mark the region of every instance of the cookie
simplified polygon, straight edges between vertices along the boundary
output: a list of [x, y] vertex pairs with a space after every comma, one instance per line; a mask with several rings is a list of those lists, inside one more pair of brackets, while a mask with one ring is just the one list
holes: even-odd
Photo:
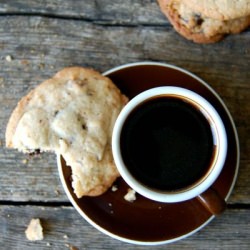
[[79, 67], [66, 68], [59, 72], [52, 78], [39, 85], [26, 96], [22, 98], [13, 112], [9, 120], [6, 131], [6, 146], [17, 149], [26, 153], [39, 151], [52, 151], [62, 155], [66, 162], [72, 169], [72, 184], [74, 191], [78, 198], [84, 195], [93, 196], [99, 195], [105, 192], [119, 175], [113, 160], [111, 148], [111, 137], [114, 123], [120, 111], [125, 104], [127, 99], [113, 83], [110, 79], [93, 70]]
[[180, 0], [158, 0], [158, 2], [162, 11], [167, 17], [177, 32], [186, 38], [193, 41], [197, 43], [213, 43], [223, 39], [224, 36], [228, 34], [235, 34], [240, 32], [247, 28], [250, 24], [250, 16], [223, 21], [210, 18], [207, 17], [202, 14], [196, 12], [191, 9]]
[[206, 16], [214, 19], [223, 20], [228, 20], [232, 19], [239, 18], [250, 15], [250, 1], [248, 0], [182, 0], [184, 4], [185, 4], [190, 8], [196, 12], [200, 13]]

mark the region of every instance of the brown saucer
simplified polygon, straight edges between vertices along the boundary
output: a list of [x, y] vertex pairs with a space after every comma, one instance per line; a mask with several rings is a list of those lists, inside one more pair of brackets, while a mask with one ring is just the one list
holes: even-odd
[[[194, 233], [209, 223], [214, 217], [200, 203], [196, 198], [184, 202], [167, 204], [149, 200], [137, 194], [137, 199], [133, 203], [127, 202], [124, 198], [128, 188], [127, 184], [119, 177], [115, 184], [119, 188], [115, 192], [110, 189], [103, 195], [96, 197], [84, 197], [78, 200], [73, 192], [71, 185], [71, 169], [67, 167], [62, 157], [58, 155], [58, 165], [60, 177], [64, 188], [70, 200], [79, 213], [91, 224], [104, 233], [114, 238], [131, 243], [147, 245], [154, 245], [173, 242], [186, 237]], [[196, 76], [182, 69], [171, 65], [165, 64], [146, 62], [141, 62], [117, 67], [106, 72], [104, 74], [112, 79], [115, 84], [130, 98], [149, 88], [160, 86], [171, 85], [185, 87], [194, 91], [203, 96], [214, 105], [224, 122], [228, 136], [228, 152], [225, 165], [219, 177], [212, 187], [227, 200], [233, 188], [237, 176], [239, 163], [239, 146], [237, 133], [232, 118], [225, 105], [218, 95], [202, 80]]]

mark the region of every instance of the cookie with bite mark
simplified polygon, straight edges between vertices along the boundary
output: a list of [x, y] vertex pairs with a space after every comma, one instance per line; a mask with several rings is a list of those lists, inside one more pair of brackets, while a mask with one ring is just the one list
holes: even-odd
[[62, 155], [66, 162], [66, 164], [72, 168], [72, 184], [75, 194], [79, 198], [85, 195], [90, 196], [96, 196], [105, 192], [112, 184], [119, 175], [113, 160], [111, 148], [111, 137], [114, 124], [119, 113], [127, 101], [127, 99], [120, 91], [111, 80], [94, 70], [80, 67], [70, 67], [62, 70], [53, 77], [42, 83], [20, 100], [10, 117], [6, 131], [6, 146], [27, 153], [38, 151], [51, 151]]

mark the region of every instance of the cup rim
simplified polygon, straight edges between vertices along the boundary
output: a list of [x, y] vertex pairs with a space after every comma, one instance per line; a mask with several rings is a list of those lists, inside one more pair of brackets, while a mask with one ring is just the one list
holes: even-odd
[[[208, 189], [215, 181], [217, 179], [223, 168], [227, 153], [227, 134], [222, 120], [220, 116], [213, 106], [202, 96], [190, 90], [180, 87], [178, 87], [174, 86], [165, 86], [152, 88], [142, 92], [130, 100], [121, 111], [114, 125], [112, 137], [112, 150], [115, 164], [122, 177], [127, 183], [132, 188], [137, 192], [145, 197], [155, 201], [172, 203], [179, 202], [191, 199], [199, 195]], [[135, 179], [126, 167], [125, 163], [123, 162], [119, 146], [120, 142], [119, 141], [123, 124], [131, 111], [141, 103], [153, 97], [168, 95], [175, 95], [178, 91], [177, 95], [189, 99], [199, 105], [203, 114], [206, 118], [211, 120], [213, 133], [214, 133], [215, 144], [219, 145], [216, 161], [214, 165], [203, 178], [194, 185], [189, 188], [174, 192], [167, 192], [151, 189], [147, 187]]]

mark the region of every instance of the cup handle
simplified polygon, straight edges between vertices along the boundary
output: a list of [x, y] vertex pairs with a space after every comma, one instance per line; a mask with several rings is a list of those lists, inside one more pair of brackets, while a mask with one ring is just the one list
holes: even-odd
[[226, 203], [224, 199], [220, 197], [220, 196], [217, 191], [212, 188], [210, 188], [198, 196], [197, 197], [197, 198], [201, 203], [208, 211], [214, 215], [218, 215], [222, 213], [226, 208]]

